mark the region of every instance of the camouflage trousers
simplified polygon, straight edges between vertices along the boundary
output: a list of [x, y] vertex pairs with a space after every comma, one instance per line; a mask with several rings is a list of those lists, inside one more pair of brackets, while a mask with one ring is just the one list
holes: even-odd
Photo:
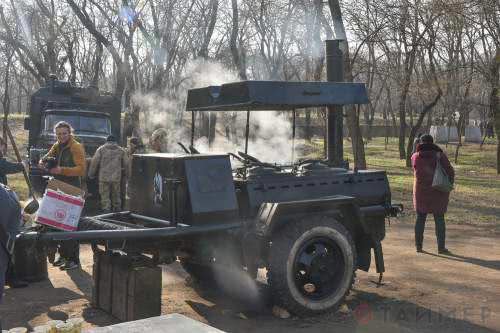
[[99, 182], [99, 192], [101, 199], [101, 209], [105, 211], [121, 211], [121, 189], [120, 182]]

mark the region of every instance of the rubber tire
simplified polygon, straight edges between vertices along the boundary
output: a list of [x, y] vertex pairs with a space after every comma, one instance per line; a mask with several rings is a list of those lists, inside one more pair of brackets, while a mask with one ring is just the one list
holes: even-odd
[[[304, 218], [286, 225], [273, 235], [270, 251], [268, 271], [268, 279], [275, 302], [297, 316], [311, 316], [333, 311], [342, 303], [352, 287], [354, 281], [356, 266], [356, 249], [351, 235], [343, 225], [331, 217], [316, 215], [316, 216]], [[313, 237], [327, 237], [334, 241], [341, 249], [346, 267], [338, 288], [328, 298], [317, 301], [309, 299], [300, 292], [295, 285], [292, 272], [295, 257], [302, 244]]]

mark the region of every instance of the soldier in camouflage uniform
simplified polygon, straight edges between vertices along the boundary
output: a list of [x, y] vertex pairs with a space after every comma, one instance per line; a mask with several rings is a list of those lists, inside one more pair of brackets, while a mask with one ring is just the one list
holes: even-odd
[[158, 128], [151, 134], [149, 142], [151, 152], [154, 153], [165, 153], [167, 152], [168, 142], [168, 133], [166, 129], [164, 128]]
[[117, 143], [113, 135], [108, 136], [106, 144], [98, 148], [91, 162], [89, 169], [89, 177], [94, 179], [98, 170], [99, 172], [98, 176], [99, 184], [99, 191], [101, 199], [101, 207], [105, 212], [116, 211], [120, 211], [122, 206], [121, 199], [121, 182], [123, 173], [127, 179], [129, 173], [127, 152], [121, 147]]

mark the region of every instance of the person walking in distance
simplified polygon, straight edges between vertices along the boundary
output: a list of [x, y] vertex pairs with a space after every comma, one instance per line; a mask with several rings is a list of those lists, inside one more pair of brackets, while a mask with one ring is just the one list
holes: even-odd
[[[73, 129], [70, 124], [64, 121], [60, 121], [54, 126], [54, 130], [57, 141], [51, 148], [48, 153], [44, 156], [40, 162], [40, 166], [44, 169], [45, 161], [49, 158], [54, 158], [57, 165], [47, 171], [55, 177], [54, 178], [79, 188], [81, 188], [81, 177], [85, 176], [86, 169], [85, 158], [85, 152], [83, 146], [73, 137]], [[77, 241], [71, 240], [63, 241], [58, 245], [60, 258], [52, 263], [56, 266], [61, 266], [61, 270], [68, 270], [78, 268], [79, 264], [79, 245]]]
[[432, 187], [433, 178], [438, 159], [453, 184], [455, 173], [445, 153], [438, 146], [433, 143], [433, 136], [426, 134], [421, 136], [421, 143], [417, 146], [416, 151], [412, 156], [412, 166], [414, 171], [413, 202], [417, 215], [415, 227], [415, 244], [417, 252], [423, 252], [423, 241], [425, 225], [427, 214], [433, 214], [439, 254], [446, 254], [450, 253], [445, 245], [446, 228], [444, 215], [446, 213], [449, 200], [449, 192], [440, 191]]
[[101, 209], [105, 212], [120, 211], [122, 207], [121, 196], [121, 191], [122, 175], [128, 178], [129, 169], [128, 164], [128, 158], [126, 150], [118, 145], [114, 136], [109, 135], [106, 143], [98, 148], [92, 159], [89, 169], [89, 178], [94, 178], [99, 170], [98, 178], [99, 184], [99, 192], [101, 199]]

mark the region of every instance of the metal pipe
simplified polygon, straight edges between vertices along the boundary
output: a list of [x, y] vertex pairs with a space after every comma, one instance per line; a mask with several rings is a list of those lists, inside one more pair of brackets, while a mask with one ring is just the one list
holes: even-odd
[[190, 146], [193, 147], [194, 147], [194, 140], [195, 124], [195, 115], [194, 111], [191, 111], [192, 124], [191, 125], [191, 142]]
[[293, 166], [294, 163], [295, 144], [296, 130], [296, 111], [297, 110], [293, 109], [292, 114], [293, 118], [292, 125], [292, 162], [291, 160]]
[[150, 228], [127, 230], [110, 230], [88, 231], [62, 232], [49, 232], [45, 233], [35, 232], [28, 232], [19, 234], [18, 239], [26, 240], [51, 242], [52, 241], [57, 241], [74, 240], [86, 242], [90, 242], [112, 240], [123, 240], [168, 239], [185, 236], [190, 236], [214, 232], [218, 232], [243, 227], [241, 222], [226, 224], [219, 224], [211, 226], [194, 226], [178, 227]]
[[130, 211], [124, 211], [122, 212], [116, 212], [104, 214], [93, 216], [92, 218], [96, 219], [107, 218], [111, 218], [117, 216], [130, 215]]
[[[327, 129], [327, 156], [329, 164], [339, 167], [343, 165], [343, 109], [342, 105], [334, 105], [328, 106]], [[326, 40], [326, 59], [327, 81], [332, 82], [344, 82], [344, 74], [343, 53], [340, 48], [340, 44], [343, 40], [338, 39], [334, 40]]]
[[246, 127], [245, 134], [245, 154], [248, 154], [248, 146], [249, 132], [249, 128], [250, 112], [248, 109], [247, 111]]
[[133, 213], [132, 214], [131, 212], [130, 217], [135, 218], [142, 219], [147, 221], [156, 223], [162, 225], [166, 227], [171, 227], [172, 225], [170, 221], [164, 220], [146, 216]]
[[138, 229], [142, 228], [142, 226], [134, 225], [136, 224], [129, 223], [122, 221], [110, 219], [102, 218], [100, 218], [99, 221], [115, 224], [131, 229]]

